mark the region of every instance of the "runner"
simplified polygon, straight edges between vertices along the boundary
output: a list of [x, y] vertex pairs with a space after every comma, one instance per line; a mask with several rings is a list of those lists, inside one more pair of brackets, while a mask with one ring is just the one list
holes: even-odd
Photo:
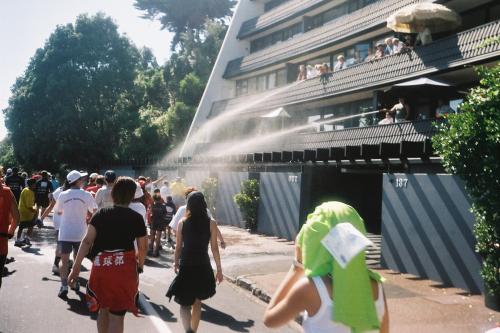
[[[89, 254], [93, 259], [93, 263], [88, 284], [88, 294], [87, 299], [93, 299], [99, 312], [97, 322], [98, 332], [109, 332], [118, 333], [124, 331], [124, 317], [127, 311], [138, 313], [136, 302], [138, 295], [138, 272], [143, 270], [147, 245], [146, 232], [141, 216], [128, 207], [134, 195], [136, 188], [134, 180], [128, 177], [119, 177], [111, 192], [114, 202], [114, 207], [99, 210], [92, 219], [78, 254], [72, 271], [69, 277], [70, 284], [76, 287], [83, 259]], [[134, 240], [138, 246], [135, 252]]]
[[99, 189], [101, 189], [105, 184], [105, 177], [101, 175], [98, 175], [95, 181], [95, 185], [93, 186], [88, 186], [86, 187], [86, 191], [90, 192], [94, 197]]
[[[93, 187], [96, 186], [96, 182], [98, 175], [97, 173], [91, 173], [89, 177], [88, 178], [88, 184], [85, 186], [84, 187], [85, 190], [88, 191], [88, 189]], [[87, 174], [84, 172], [80, 171], [80, 173], [83, 173]]]
[[181, 178], [177, 176], [175, 180], [171, 185], [170, 189], [171, 188], [173, 199], [174, 205], [175, 203], [177, 210], [181, 206], [185, 205], [185, 197], [186, 187]]
[[[40, 215], [42, 215], [43, 211], [49, 206], [50, 202], [49, 197], [49, 193], [52, 193], [54, 190], [47, 171], [41, 171], [41, 179], [37, 181], [36, 186], [35, 194], [35, 199], [37, 206], [37, 212], [36, 219]], [[37, 224], [40, 227], [44, 226], [41, 220], [36, 220]]]
[[[66, 298], [68, 291], [68, 279], [67, 281], [68, 272], [69, 258], [72, 251], [75, 258], [80, 244], [85, 234], [87, 226], [86, 220], [88, 212], [92, 214], [97, 210], [97, 205], [92, 195], [88, 192], [82, 190], [84, 178], [87, 174], [74, 170], [67, 175], [67, 180], [69, 184], [70, 188], [59, 195], [55, 208], [55, 211], [61, 214], [60, 228], [58, 240], [58, 245], [61, 257], [61, 266], [60, 270], [61, 286], [58, 296], [61, 298]], [[73, 289], [78, 292], [79, 288], [77, 283]]]
[[144, 193], [139, 183], [136, 183], [136, 188], [132, 202], [129, 204], [129, 208], [140, 214], [143, 218], [144, 224], [146, 227], [147, 223], [147, 212], [146, 208], [142, 202], [143, 201]]
[[[57, 188], [53, 193], [49, 194], [49, 196], [51, 203], [48, 208], [44, 212], [41, 218], [42, 222], [49, 214], [55, 206], [60, 194], [64, 191], [68, 190], [70, 187], [67, 179], [62, 186]], [[57, 244], [59, 232], [60, 227], [61, 215], [59, 212], [54, 211], [53, 218], [53, 223], [55, 231], [56, 241]], [[60, 247], [56, 246], [55, 253], [55, 258], [53, 264], [52, 273], [58, 275], [59, 273], [59, 264], [61, 258], [59, 248]]]
[[12, 192], [8, 187], [4, 186], [0, 183], [0, 256], [0, 289], [2, 285], [2, 278], [8, 252], [8, 239], [12, 238], [18, 223], [19, 223], [20, 217], [15, 198]]
[[[179, 222], [185, 217], [186, 213], [186, 205], [183, 205], [177, 209], [177, 211], [169, 224], [169, 226], [175, 234], [178, 227]], [[220, 242], [221, 248], [224, 249], [226, 248], [226, 244], [222, 235], [219, 228], [217, 226], [217, 235]], [[188, 187], [186, 190], [185, 195], [186, 199], [188, 197], [190, 193], [197, 191], [194, 187]], [[208, 208], [207, 209], [207, 214], [212, 220], [212, 217], [210, 212]]]
[[96, 201], [98, 208], [113, 207], [113, 202], [111, 194], [114, 184], [116, 180], [116, 174], [113, 170], [109, 170], [104, 173], [104, 178], [106, 185], [99, 189], [96, 194]]
[[153, 197], [154, 203], [151, 207], [151, 248], [153, 252], [152, 255], [154, 257], [158, 257], [161, 246], [161, 236], [163, 231], [165, 231], [175, 212], [175, 206], [173, 207], [164, 203], [159, 193], [155, 193]]
[[10, 189], [14, 195], [17, 203], [19, 202], [20, 195], [22, 190], [25, 186], [25, 179], [21, 176], [19, 175], [19, 171], [17, 167], [14, 167], [10, 176], [5, 177], [5, 185], [10, 188]]
[[165, 180], [163, 183], [163, 184], [160, 189], [160, 192], [161, 196], [165, 202], [167, 202], [167, 198], [168, 196], [172, 196], [172, 193], [169, 186], [169, 182]]
[[[31, 245], [30, 238], [32, 234], [33, 228], [36, 224], [37, 213], [37, 209], [35, 209], [35, 199], [36, 179], [28, 179], [28, 187], [24, 188], [21, 193], [19, 202], [20, 222], [18, 230], [17, 235], [16, 241], [14, 245], [18, 247], [22, 247], [24, 245]], [[28, 229], [26, 238], [22, 238], [23, 229]]]
[[172, 221], [173, 217], [176, 213], [176, 208], [171, 196], [167, 196], [166, 198], [167, 212], [166, 218], [167, 224], [167, 241], [169, 245], [170, 245], [172, 249], [175, 249], [175, 244], [171, 237], [172, 231], [171, 227], [170, 226], [170, 222]]

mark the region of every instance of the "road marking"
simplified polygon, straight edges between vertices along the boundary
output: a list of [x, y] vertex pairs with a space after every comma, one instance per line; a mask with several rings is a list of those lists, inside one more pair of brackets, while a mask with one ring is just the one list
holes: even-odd
[[151, 321], [153, 325], [159, 333], [173, 333], [171, 330], [161, 318], [159, 314], [156, 311], [146, 299], [142, 293], [139, 293], [139, 303], [147, 316]]

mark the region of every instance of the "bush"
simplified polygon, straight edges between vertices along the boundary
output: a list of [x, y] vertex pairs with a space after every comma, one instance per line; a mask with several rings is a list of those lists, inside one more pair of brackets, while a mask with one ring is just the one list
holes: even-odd
[[500, 63], [491, 69], [481, 68], [477, 70], [480, 77], [480, 85], [470, 91], [464, 103], [460, 105], [461, 113], [449, 115], [447, 122], [437, 125], [439, 133], [433, 137], [434, 147], [442, 158], [447, 171], [461, 177], [465, 182], [467, 191], [473, 201], [472, 209], [476, 222], [474, 229], [477, 242], [476, 251], [483, 258], [483, 262], [481, 274], [483, 278], [488, 292], [493, 295], [500, 296], [500, 215], [499, 211], [500, 203], [500, 70]]
[[259, 181], [254, 179], [246, 180], [241, 183], [241, 191], [234, 196], [234, 201], [239, 207], [245, 221], [245, 228], [246, 228], [254, 232], [257, 228], [257, 217], [259, 201]]
[[207, 203], [207, 205], [211, 213], [213, 218], [216, 218], [216, 197], [217, 193], [218, 179], [213, 177], [209, 177], [202, 182], [201, 187]]

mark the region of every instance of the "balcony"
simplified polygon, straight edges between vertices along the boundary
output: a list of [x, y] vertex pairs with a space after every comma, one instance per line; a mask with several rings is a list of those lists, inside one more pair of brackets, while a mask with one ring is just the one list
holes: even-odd
[[[418, 47], [407, 53], [390, 56], [367, 63], [361, 63], [343, 70], [329, 74], [322, 83], [319, 78], [313, 78], [287, 86], [276, 91], [271, 90], [263, 94], [242, 97], [229, 100], [218, 106], [225, 109], [217, 112], [231, 112], [231, 110], [245, 108], [245, 112], [252, 113], [289, 105], [293, 105], [370, 89], [374, 89], [417, 77], [460, 68], [466, 65], [473, 65], [498, 59], [500, 55], [500, 44], [494, 43], [481, 48], [481, 44], [485, 39], [500, 35], [500, 19], [489, 23], [434, 42], [428, 45]], [[248, 100], [263, 100], [266, 102], [253, 105]]]
[[230, 78], [272, 65], [283, 63], [292, 59], [317, 51], [319, 51], [341, 41], [347, 40], [378, 27], [384, 27], [386, 23], [386, 19], [394, 12], [408, 5], [415, 3], [423, 2], [424, 0], [382, 0], [340, 18], [332, 23], [308, 32], [284, 42], [280, 43], [244, 57], [233, 60], [227, 64], [224, 78]]
[[311, 10], [331, 1], [332, 0], [294, 0], [281, 5], [266, 13], [258, 17], [253, 18], [244, 22], [241, 27], [237, 37], [240, 39], [246, 38], [278, 25], [288, 20], [301, 16]]

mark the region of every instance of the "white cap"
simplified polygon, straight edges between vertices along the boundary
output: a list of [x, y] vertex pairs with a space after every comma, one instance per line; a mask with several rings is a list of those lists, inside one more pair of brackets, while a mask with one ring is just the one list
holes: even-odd
[[139, 183], [137, 181], [136, 183], [136, 189], [134, 197], [134, 199], [138, 199], [142, 197], [144, 194], [142, 189]]
[[91, 173], [89, 177], [90, 179], [97, 178], [99, 175], [96, 173]]
[[69, 173], [68, 174], [66, 178], [70, 184], [75, 182], [81, 178], [87, 176], [87, 173], [80, 173], [79, 171], [75, 170], [74, 170]]

